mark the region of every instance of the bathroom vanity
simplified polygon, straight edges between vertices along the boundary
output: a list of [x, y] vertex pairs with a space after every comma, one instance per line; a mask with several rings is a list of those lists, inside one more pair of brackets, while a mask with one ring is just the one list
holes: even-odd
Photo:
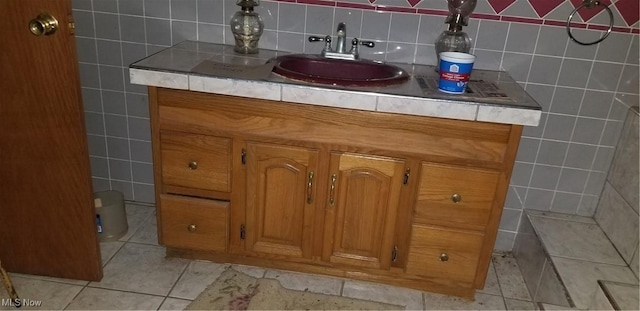
[[473, 94], [447, 95], [433, 88], [437, 74], [432, 66], [396, 64], [411, 74], [408, 81], [395, 85], [347, 87], [311, 84], [278, 76], [264, 62], [283, 53], [267, 50], [251, 56], [234, 54], [231, 46], [186, 41], [131, 65], [131, 83], [148, 85], [151, 122], [159, 240], [167, 249], [167, 255], [336, 276], [396, 285], [470, 298], [484, 285], [523, 125], [537, 125], [541, 108], [505, 73], [476, 70], [473, 74], [477, 87], [472, 87]]

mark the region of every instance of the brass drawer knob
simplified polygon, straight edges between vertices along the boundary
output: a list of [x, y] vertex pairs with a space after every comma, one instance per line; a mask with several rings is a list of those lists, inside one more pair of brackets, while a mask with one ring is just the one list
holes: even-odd
[[194, 170], [198, 168], [198, 163], [195, 161], [191, 161], [188, 165], [189, 169]]
[[189, 232], [195, 232], [197, 230], [197, 226], [193, 224], [192, 224], [187, 227], [187, 228]]
[[459, 194], [455, 193], [451, 196], [451, 200], [455, 203], [459, 203], [462, 199], [461, 195]]
[[439, 257], [440, 259], [440, 261], [445, 262], [449, 260], [449, 257], [447, 253], [441, 253]]

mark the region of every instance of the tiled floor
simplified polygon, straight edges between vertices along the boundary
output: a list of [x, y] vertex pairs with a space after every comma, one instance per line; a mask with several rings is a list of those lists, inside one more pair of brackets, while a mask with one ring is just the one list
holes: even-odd
[[[128, 234], [119, 241], [101, 243], [105, 277], [99, 282], [89, 282], [15, 274], [11, 274], [12, 280], [21, 298], [43, 302], [39, 309], [109, 309], [180, 310], [187, 306], [203, 289], [217, 278], [226, 266], [209, 262], [165, 258], [164, 248], [157, 245], [155, 214], [152, 206], [127, 205], [127, 214], [130, 225]], [[255, 277], [275, 278], [288, 288], [403, 305], [412, 310], [456, 309], [519, 310], [535, 310], [515, 259], [507, 255], [496, 254], [493, 258], [485, 288], [477, 293], [475, 302], [453, 297], [384, 285], [343, 279], [242, 266], [233, 266], [238, 270]], [[7, 293], [0, 289], [0, 298], [7, 298]], [[12, 309], [1, 305], [0, 309]]]
[[[596, 292], [598, 280], [603, 280], [619, 282], [627, 284], [638, 285], [638, 280], [594, 219], [588, 217], [563, 215], [555, 213], [534, 211], [527, 211], [532, 225], [536, 231], [552, 265], [553, 265], [573, 302], [578, 309], [586, 309], [590, 307]], [[534, 272], [524, 271], [528, 275]], [[538, 301], [547, 301], [537, 298]], [[637, 300], [637, 296], [633, 297]]]

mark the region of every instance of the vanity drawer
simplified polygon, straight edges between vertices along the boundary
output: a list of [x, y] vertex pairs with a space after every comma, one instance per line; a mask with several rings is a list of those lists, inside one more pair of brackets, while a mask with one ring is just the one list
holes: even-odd
[[499, 172], [491, 170], [477, 169], [428, 163], [422, 163], [421, 177], [415, 212], [415, 222], [427, 224], [460, 225], [473, 229], [482, 229], [488, 223], [499, 177]]
[[161, 205], [160, 203], [162, 241], [165, 246], [186, 249], [222, 251], [226, 251], [229, 202], [223, 201], [201, 199], [168, 195], [161, 195]]
[[462, 231], [418, 225], [413, 225], [412, 230], [406, 273], [432, 278], [441, 282], [452, 283], [471, 287], [474, 281], [484, 236], [480, 232]]
[[162, 181], [165, 185], [192, 188], [211, 191], [230, 192], [231, 166], [231, 139], [220, 137], [162, 131], [160, 135], [160, 145], [162, 164]]

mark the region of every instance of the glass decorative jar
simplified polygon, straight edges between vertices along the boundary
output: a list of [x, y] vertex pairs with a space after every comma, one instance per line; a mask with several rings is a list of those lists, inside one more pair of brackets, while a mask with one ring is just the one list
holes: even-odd
[[446, 24], [449, 24], [448, 30], [443, 31], [437, 39], [435, 45], [437, 60], [436, 69], [439, 65], [440, 59], [439, 53], [443, 52], [458, 52], [469, 53], [471, 46], [471, 40], [467, 34], [461, 30], [463, 26], [467, 26], [469, 17], [475, 8], [477, 0], [447, 0], [449, 13], [445, 21]]
[[239, 53], [248, 54], [258, 53], [258, 42], [263, 31], [264, 27], [264, 23], [258, 13], [254, 12], [254, 7], [259, 5], [259, 0], [237, 0], [237, 4], [242, 9], [234, 14], [230, 22], [231, 30], [234, 36], [235, 42], [234, 51]]
[[436, 51], [436, 55], [438, 55], [438, 63], [439, 61], [439, 54], [442, 52], [458, 52], [469, 53], [471, 46], [471, 41], [468, 35], [464, 32], [460, 30], [447, 30], [442, 32], [436, 41], [435, 46]]

